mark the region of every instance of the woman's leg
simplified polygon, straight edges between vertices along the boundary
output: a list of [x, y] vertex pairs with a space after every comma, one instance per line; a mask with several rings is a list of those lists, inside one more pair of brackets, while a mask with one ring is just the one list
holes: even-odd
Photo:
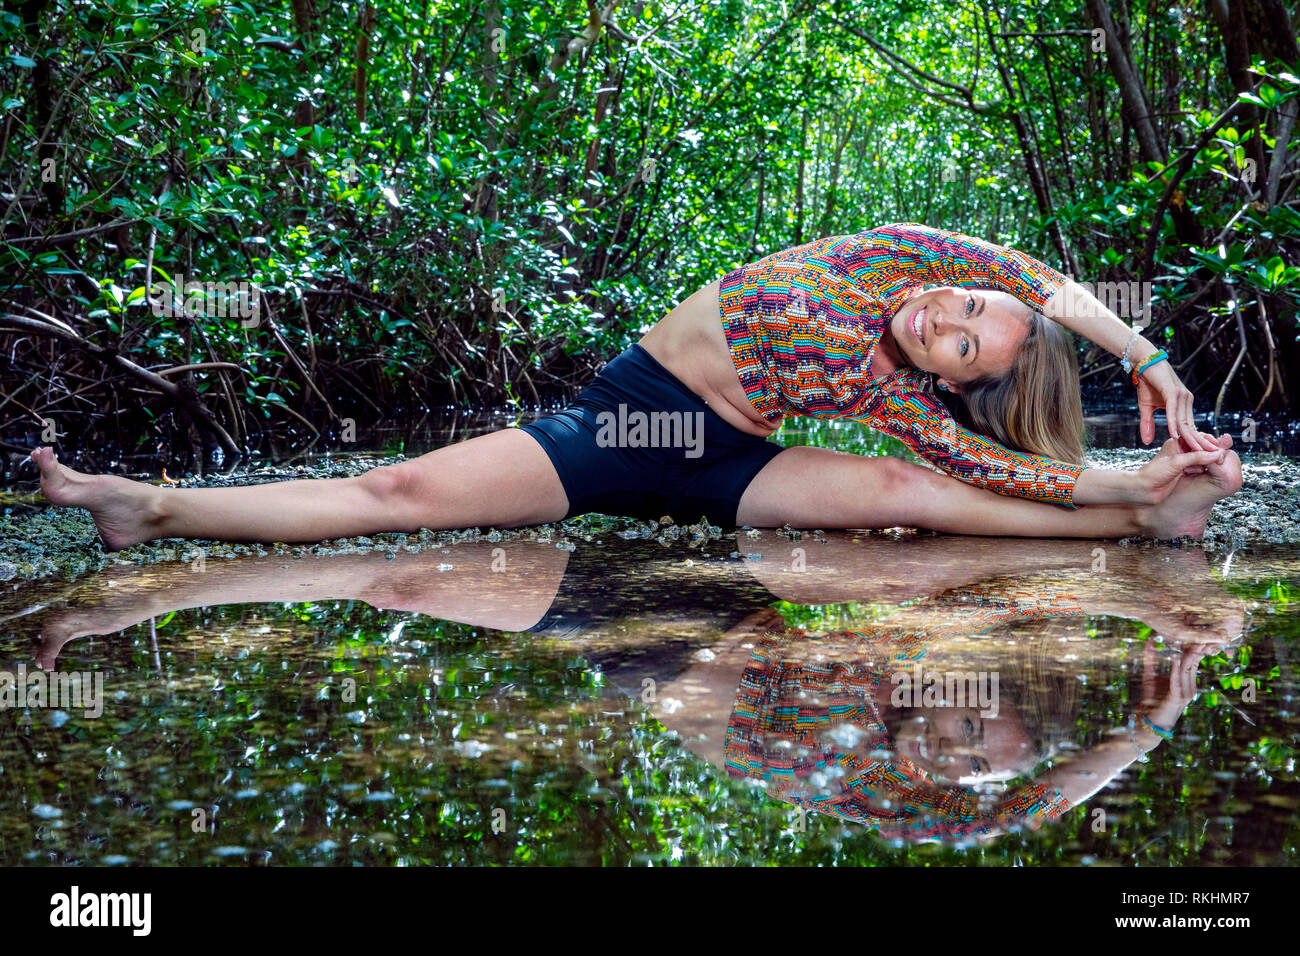
[[1154, 506], [1095, 505], [1073, 511], [1051, 504], [1010, 497], [978, 488], [924, 467], [888, 457], [866, 457], [819, 448], [799, 447], [786, 449], [758, 473], [741, 498], [737, 522], [755, 527], [846, 528], [914, 527], [949, 533], [1006, 536], [1111, 538], [1140, 533], [1157, 537], [1203, 536], [1205, 520], [1214, 502], [1241, 488], [1240, 460], [1230, 451], [1223, 465], [1210, 465], [1205, 476], [1182, 478], [1167, 499]]
[[50, 448], [39, 448], [31, 454], [41, 471], [42, 491], [55, 505], [89, 509], [107, 546], [114, 548], [163, 537], [203, 538], [273, 542], [307, 542], [374, 533], [483, 526], [510, 527], [560, 520], [568, 511], [568, 497], [548, 456], [533, 436], [519, 429], [507, 429], [445, 447], [406, 462], [380, 467], [354, 478], [289, 481], [220, 489], [163, 488], [114, 476], [88, 476], [58, 464]]

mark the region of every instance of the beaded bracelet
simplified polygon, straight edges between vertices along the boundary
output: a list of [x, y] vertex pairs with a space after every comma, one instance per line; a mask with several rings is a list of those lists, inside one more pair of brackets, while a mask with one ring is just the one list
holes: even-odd
[[1149, 360], [1133, 373], [1132, 378], [1133, 384], [1137, 385], [1139, 378], [1147, 369], [1160, 362], [1168, 360], [1168, 354], [1163, 350], [1158, 350]]
[[1129, 353], [1133, 345], [1141, 335], [1141, 331], [1135, 327], [1132, 330], [1132, 335], [1125, 347], [1122, 354], [1120, 364], [1125, 373], [1129, 373], [1132, 369], [1132, 365], [1129, 359]]
[[1153, 731], [1162, 738], [1166, 740], [1172, 739], [1173, 735], [1172, 731], [1158, 726], [1151, 722], [1144, 712], [1142, 715], [1143, 722]]

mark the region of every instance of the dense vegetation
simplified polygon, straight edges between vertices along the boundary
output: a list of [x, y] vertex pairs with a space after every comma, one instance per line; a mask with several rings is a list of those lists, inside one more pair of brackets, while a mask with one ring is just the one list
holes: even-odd
[[[0, 299], [0, 436], [13, 451], [41, 441], [179, 453], [254, 446], [272, 430], [310, 432], [414, 418], [441, 402], [535, 405], [560, 398], [685, 294], [744, 261], [809, 239], [908, 218], [1019, 246], [1085, 281], [1152, 283], [1151, 337], [1166, 340], [1201, 409], [1285, 409], [1297, 384], [1300, 218], [1294, 125], [1300, 102], [1300, 52], [1282, 0], [1170, 4], [1129, 0], [934, 3], [909, 0], [864, 7], [837, 0], [503, 3], [293, 0], [270, 6], [224, 0], [5, 0], [0, 18]], [[1085, 350], [1085, 377], [1092, 394], [1130, 397], [1112, 356]]]

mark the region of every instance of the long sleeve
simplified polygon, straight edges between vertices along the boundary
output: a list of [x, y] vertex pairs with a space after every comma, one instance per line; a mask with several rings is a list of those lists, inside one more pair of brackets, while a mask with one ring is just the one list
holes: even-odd
[[1041, 456], [1014, 451], [958, 424], [946, 407], [935, 397], [922, 392], [891, 390], [868, 396], [865, 406], [845, 416], [897, 437], [918, 455], [960, 480], [1006, 495], [1055, 503], [1075, 507], [1072, 496], [1075, 483], [1086, 467]]
[[[930, 282], [942, 285], [995, 288], [1013, 295], [1041, 311], [1052, 294], [1068, 280], [1063, 274], [1040, 261], [1019, 251], [957, 232], [930, 227], [919, 223], [905, 222], [889, 224], [852, 237], [867, 250], [887, 249], [896, 269], [915, 284]], [[865, 258], [866, 270], [879, 281], [879, 261], [870, 256]]]

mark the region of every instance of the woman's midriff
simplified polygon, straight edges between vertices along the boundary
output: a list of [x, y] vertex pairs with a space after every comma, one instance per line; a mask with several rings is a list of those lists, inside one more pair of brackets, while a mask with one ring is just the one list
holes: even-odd
[[639, 344], [685, 385], [704, 400], [717, 415], [742, 432], [765, 437], [773, 433], [777, 427], [761, 416], [749, 401], [740, 382], [722, 326], [718, 297], [720, 280], [716, 280], [683, 301], [641, 338]]

